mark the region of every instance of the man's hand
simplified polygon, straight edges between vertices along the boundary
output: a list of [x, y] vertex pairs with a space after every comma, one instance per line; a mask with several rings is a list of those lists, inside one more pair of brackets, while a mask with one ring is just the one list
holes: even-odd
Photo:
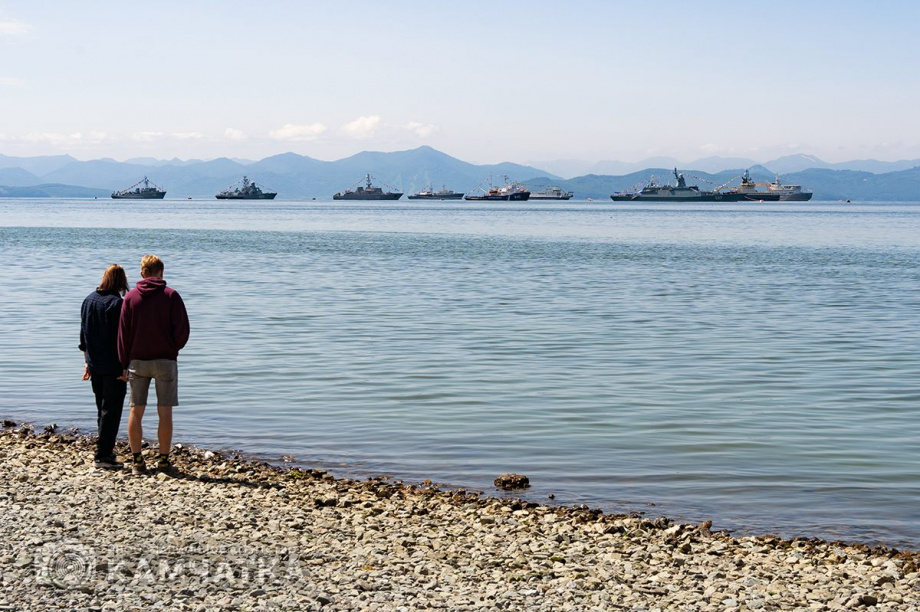
[[88, 364], [84, 363], [84, 370], [82, 378], [85, 381], [90, 379], [91, 375], [90, 370]]

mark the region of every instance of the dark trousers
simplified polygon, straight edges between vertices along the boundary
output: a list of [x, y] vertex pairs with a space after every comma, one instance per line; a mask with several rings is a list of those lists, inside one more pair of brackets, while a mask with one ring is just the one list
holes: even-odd
[[98, 439], [95, 460], [101, 460], [111, 457], [114, 452], [114, 448], [120, 425], [127, 388], [127, 383], [114, 376], [93, 374], [91, 380], [97, 408]]

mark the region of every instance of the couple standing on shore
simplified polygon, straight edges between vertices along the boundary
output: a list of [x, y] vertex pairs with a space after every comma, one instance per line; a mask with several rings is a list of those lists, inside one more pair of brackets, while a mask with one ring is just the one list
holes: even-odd
[[181, 296], [163, 281], [164, 263], [156, 255], [145, 255], [141, 261], [141, 280], [130, 291], [124, 269], [118, 264], [111, 265], [105, 270], [99, 287], [84, 300], [81, 311], [80, 349], [84, 352], [85, 362], [83, 380], [91, 380], [97, 408], [98, 439], [95, 456], [95, 467], [115, 469], [121, 467], [114, 453], [128, 382], [131, 390], [128, 435], [132, 456], [132, 470], [136, 475], [148, 472], [142, 454], [142, 420], [147, 403], [150, 380], [154, 379], [157, 398], [159, 455], [157, 461], [157, 470], [171, 472], [172, 407], [178, 405], [178, 352], [187, 344], [190, 329], [186, 310]]

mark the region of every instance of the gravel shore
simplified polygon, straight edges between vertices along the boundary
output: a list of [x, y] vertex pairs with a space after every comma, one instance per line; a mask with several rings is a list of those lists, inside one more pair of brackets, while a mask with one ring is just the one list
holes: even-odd
[[409, 486], [378, 480], [337, 480], [324, 471], [280, 468], [199, 449], [178, 447], [174, 455], [177, 473], [134, 476], [127, 470], [100, 470], [92, 467], [92, 441], [74, 434], [34, 433], [27, 427], [0, 431], [0, 610], [317, 610], [580, 610], [920, 610], [920, 553], [812, 540], [784, 540], [770, 536], [735, 538], [704, 525], [683, 525], [664, 519], [606, 515], [590, 509], [552, 507], [427, 485]]

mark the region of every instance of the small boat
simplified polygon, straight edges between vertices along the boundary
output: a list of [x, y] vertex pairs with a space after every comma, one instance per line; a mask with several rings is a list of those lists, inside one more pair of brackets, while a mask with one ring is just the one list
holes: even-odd
[[166, 190], [158, 187], [149, 181], [146, 175], [142, 180], [128, 188], [120, 191], [113, 192], [110, 198], [117, 199], [163, 199], [166, 194]]
[[347, 189], [343, 192], [336, 193], [333, 197], [334, 200], [397, 200], [404, 194], [401, 192], [383, 191], [381, 187], [372, 186], [371, 177], [368, 173], [365, 178], [365, 186], [358, 186], [351, 190]]
[[532, 192], [529, 199], [532, 200], [569, 200], [574, 196], [573, 192], [566, 192], [558, 187], [552, 186], [536, 192]]
[[521, 185], [510, 181], [508, 176], [504, 174], [505, 185], [497, 187], [492, 185], [490, 176], [488, 190], [480, 189], [484, 193], [475, 195], [466, 195], [464, 199], [472, 201], [525, 201], [529, 199], [531, 194]]
[[408, 196], [408, 199], [425, 199], [448, 200], [453, 200], [462, 199], [464, 194], [461, 192], [455, 192], [446, 188], [444, 185], [442, 189], [435, 191], [430, 187], [423, 189], [416, 193]]
[[275, 198], [277, 194], [276, 192], [265, 192], [254, 182], [250, 181], [247, 176], [243, 176], [241, 181], [215, 195], [216, 199], [260, 199], [271, 200]]
[[813, 197], [813, 192], [809, 190], [804, 190], [801, 185], [785, 185], [781, 184], [778, 173], [773, 183], [768, 184], [768, 188], [771, 192], [780, 193], [780, 201], [808, 201]]

